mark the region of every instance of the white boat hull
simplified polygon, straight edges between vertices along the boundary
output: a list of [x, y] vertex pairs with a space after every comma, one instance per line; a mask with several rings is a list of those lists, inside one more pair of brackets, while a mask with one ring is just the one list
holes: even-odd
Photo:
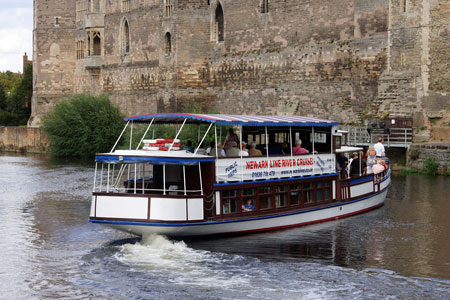
[[122, 221], [101, 222], [102, 224], [127, 232], [143, 236], [153, 234], [160, 234], [173, 237], [209, 236], [233, 234], [240, 234], [253, 232], [273, 230], [306, 225], [314, 223], [329, 221], [365, 212], [383, 205], [386, 195], [391, 183], [389, 175], [380, 185], [380, 192], [348, 202], [330, 204], [329, 206], [296, 212], [291, 212], [279, 215], [236, 220], [219, 221], [192, 223], [183, 223], [179, 224], [169, 223], [121, 222]]

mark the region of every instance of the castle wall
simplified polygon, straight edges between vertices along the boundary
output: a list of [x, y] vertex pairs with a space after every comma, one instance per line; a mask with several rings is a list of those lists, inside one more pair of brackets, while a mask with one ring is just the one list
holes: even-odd
[[40, 0], [35, 2], [34, 9], [33, 54], [33, 84], [32, 115], [29, 122], [31, 124], [39, 123], [42, 116], [52, 109], [55, 101], [61, 97], [73, 91], [73, 77], [75, 61], [74, 52], [75, 6], [75, 1], [70, 0], [62, 1]]
[[[388, 62], [388, 0], [367, 0], [269, 1], [269, 12], [261, 13], [261, 0], [173, 0], [173, 12], [170, 17], [165, 14], [164, 0], [130, 1], [129, 10], [123, 10], [122, 1], [101, 1], [102, 24], [91, 28], [85, 20], [94, 18], [82, 4], [87, 1], [64, 1], [61, 10], [71, 7], [75, 13], [71, 26], [65, 27], [65, 37], [39, 30], [43, 26], [36, 26], [35, 34], [41, 33], [42, 37], [35, 40], [37, 57], [49, 56], [51, 43], [70, 49], [37, 70], [36, 97], [40, 99], [72, 92], [106, 92], [126, 115], [179, 110], [195, 101], [205, 108], [224, 113], [263, 114], [298, 114], [329, 118], [349, 123], [361, 121], [378, 96], [378, 81]], [[75, 42], [84, 38], [88, 30], [98, 30], [102, 36], [102, 56], [76, 59]], [[224, 41], [214, 41], [215, 10], [219, 2], [224, 12]], [[130, 51], [124, 56], [122, 28], [124, 19], [129, 23]], [[52, 100], [36, 102], [32, 114], [40, 115], [54, 104]], [[165, 38], [168, 32], [171, 37], [171, 52], [167, 53]], [[61, 69], [65, 80], [55, 81]], [[36, 19], [45, 21], [46, 16], [39, 12]], [[56, 1], [36, 1], [41, 4], [48, 3]]]

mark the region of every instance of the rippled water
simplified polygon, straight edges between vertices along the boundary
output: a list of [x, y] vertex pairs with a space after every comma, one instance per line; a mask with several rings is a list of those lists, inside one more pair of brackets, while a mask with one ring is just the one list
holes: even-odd
[[384, 207], [362, 215], [332, 222], [276, 232], [213, 240], [173, 241], [157, 235], [140, 239], [88, 222], [90, 194], [93, 176], [93, 166], [67, 162], [55, 162], [41, 156], [20, 156], [2, 155], [0, 162], [0, 299], [253, 299], [450, 299], [450, 177], [393, 176], [393, 186]]

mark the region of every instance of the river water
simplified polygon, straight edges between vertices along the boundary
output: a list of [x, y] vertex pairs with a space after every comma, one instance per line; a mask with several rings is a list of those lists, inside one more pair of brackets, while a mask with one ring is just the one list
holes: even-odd
[[23, 156], [1, 155], [0, 163], [0, 299], [203, 299], [450, 299], [450, 178], [415, 175], [393, 175], [393, 185], [383, 207], [362, 215], [326, 223], [288, 230], [223, 239], [190, 241], [172, 241], [162, 236], [150, 236], [143, 240], [88, 222], [93, 169], [91, 164], [55, 161], [43, 156]]

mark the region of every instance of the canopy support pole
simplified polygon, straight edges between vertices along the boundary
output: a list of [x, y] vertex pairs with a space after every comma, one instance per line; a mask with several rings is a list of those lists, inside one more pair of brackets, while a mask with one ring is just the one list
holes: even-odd
[[133, 135], [133, 127], [134, 123], [132, 120], [130, 128], [130, 141], [129, 150], [131, 150]]
[[267, 176], [269, 176], [269, 170], [270, 172], [269, 165], [270, 167], [269, 160], [269, 149], [268, 145], [269, 143], [268, 139], [269, 139], [268, 135], [267, 126], [265, 126], [265, 134], [266, 150], [267, 166], [267, 174], [268, 172]]
[[129, 120], [126, 124], [119, 137], [112, 148], [110, 152], [111, 153], [112, 153], [120, 140], [125, 131], [128, 126], [130, 122]]
[[154, 121], [154, 117], [151, 122], [147, 128], [140, 141], [136, 149], [137, 150], [138, 150], [147, 133], [150, 128], [152, 125]]
[[211, 123], [206, 132], [201, 141], [198, 145], [195, 151], [194, 152], [194, 157], [201, 146], [204, 140], [209, 132], [209, 131], [211, 128], [213, 124], [214, 123]]
[[181, 127], [178, 131], [174, 139], [174, 140], [168, 150], [169, 151], [171, 150], [174, 144], [176, 139], [177, 139], [179, 135], [187, 120], [187, 118], [185, 118]]
[[289, 129], [290, 145], [290, 153], [291, 163], [290, 161], [291, 169], [291, 176], [289, 177], [293, 177], [294, 175], [293, 169], [294, 169], [293, 157], [293, 153], [292, 148], [293, 150], [292, 137], [292, 128], [290, 125]]
[[184, 189], [184, 193], [185, 197], [187, 195], [186, 184], [186, 178], [185, 169], [185, 165], [183, 165], [183, 179]]
[[94, 181], [93, 188], [93, 190], [95, 193], [96, 185], [97, 169], [98, 164], [96, 161], [95, 166]]
[[203, 192], [202, 174], [201, 169], [201, 164], [199, 161], [199, 177], [200, 181], [201, 195], [205, 194]]
[[163, 164], [163, 194], [166, 195], [166, 186], [165, 188], [166, 184], [165, 183], [166, 179], [165, 172], [166, 174], [165, 170], [166, 172], [166, 166], [167, 165]]
[[312, 127], [312, 141], [313, 139], [312, 144], [313, 142], [312, 147], [313, 164], [313, 173], [312, 175], [316, 174], [315, 173], [316, 160], [315, 159], [315, 136], [314, 127]]
[[243, 127], [241, 124], [240, 129], [240, 145], [238, 146], [240, 150], [240, 163], [241, 179], [242, 183], [244, 181], [243, 166], [243, 154], [242, 143], [243, 145], [242, 137], [242, 133]]
[[134, 172], [134, 194], [136, 194], [137, 184], [137, 165], [135, 162], [134, 167], [135, 165]]
[[217, 176], [218, 161], [219, 151], [218, 145], [217, 132], [217, 125], [218, 124], [214, 123], [215, 137], [215, 157], [216, 155], [215, 167], [216, 183], [218, 183]]
[[108, 164], [108, 168], [107, 179], [107, 193], [109, 193], [109, 182], [110, 168], [110, 164]]

